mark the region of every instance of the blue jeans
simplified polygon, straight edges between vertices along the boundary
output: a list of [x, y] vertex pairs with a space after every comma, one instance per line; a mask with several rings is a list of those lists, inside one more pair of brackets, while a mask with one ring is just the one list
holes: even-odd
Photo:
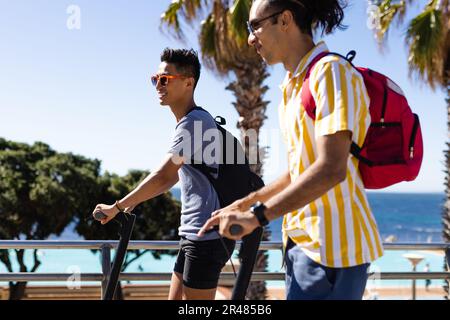
[[289, 239], [285, 254], [286, 270], [286, 300], [361, 300], [363, 296], [368, 276], [367, 272], [370, 264], [366, 264], [345, 268], [331, 268], [323, 266], [315, 262], [311, 259], [296, 245]]

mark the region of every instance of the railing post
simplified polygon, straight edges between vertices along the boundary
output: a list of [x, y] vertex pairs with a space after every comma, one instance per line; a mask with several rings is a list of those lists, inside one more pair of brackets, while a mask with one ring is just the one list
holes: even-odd
[[447, 265], [447, 269], [450, 269], [450, 246], [446, 248], [445, 251], [446, 261]]
[[101, 299], [103, 299], [106, 289], [107, 284], [109, 279], [111, 268], [111, 246], [109, 245], [102, 245], [101, 248], [101, 256], [102, 272], [103, 276], [101, 284]]
[[[413, 279], [412, 282], [412, 300], [416, 300], [416, 279]], [[416, 265], [414, 265], [413, 270], [413, 272], [416, 272]]]
[[[450, 246], [448, 246], [445, 250], [446, 263], [447, 267], [447, 272], [449, 272], [450, 270]], [[445, 280], [447, 281], [448, 293], [447, 297], [450, 301], [450, 279], [448, 278]]]

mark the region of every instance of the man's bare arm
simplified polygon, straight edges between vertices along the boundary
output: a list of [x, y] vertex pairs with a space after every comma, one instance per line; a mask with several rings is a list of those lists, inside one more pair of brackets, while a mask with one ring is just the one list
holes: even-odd
[[267, 208], [266, 212], [266, 216], [270, 221], [287, 213], [301, 208], [315, 200], [323, 195], [336, 185], [345, 180], [347, 172], [347, 164], [351, 142], [351, 131], [342, 131], [331, 135], [322, 136], [317, 138], [318, 158], [313, 164], [283, 191], [273, 197], [265, 203]]
[[182, 161], [174, 161], [173, 155], [169, 154], [158, 168], [147, 176], [134, 190], [118, 202], [119, 206], [123, 208], [133, 207], [145, 201], [153, 198], [169, 190], [172, 186], [176, 184], [178, 180], [178, 170], [182, 165]]

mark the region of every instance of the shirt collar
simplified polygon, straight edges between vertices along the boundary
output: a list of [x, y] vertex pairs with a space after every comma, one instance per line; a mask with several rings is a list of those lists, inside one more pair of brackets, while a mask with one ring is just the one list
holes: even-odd
[[309, 65], [317, 56], [323, 52], [327, 52], [329, 51], [327, 46], [325, 42], [321, 41], [302, 58], [299, 63], [293, 75], [289, 72], [288, 71], [282, 85], [279, 87], [283, 90], [291, 79], [300, 77], [300, 75], [304, 73]]

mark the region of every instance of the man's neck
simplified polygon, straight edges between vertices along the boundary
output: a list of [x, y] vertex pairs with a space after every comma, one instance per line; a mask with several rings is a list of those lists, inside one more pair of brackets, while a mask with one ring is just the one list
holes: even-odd
[[292, 74], [295, 72], [300, 62], [305, 56], [311, 50], [315, 47], [315, 45], [311, 37], [302, 35], [296, 39], [292, 39], [288, 42], [290, 43], [289, 47], [288, 53], [283, 60], [283, 64], [285, 69]]
[[178, 122], [193, 108], [197, 106], [196, 105], [193, 99], [193, 98], [187, 101], [183, 101], [179, 103], [169, 106], [176, 119], [177, 123]]

